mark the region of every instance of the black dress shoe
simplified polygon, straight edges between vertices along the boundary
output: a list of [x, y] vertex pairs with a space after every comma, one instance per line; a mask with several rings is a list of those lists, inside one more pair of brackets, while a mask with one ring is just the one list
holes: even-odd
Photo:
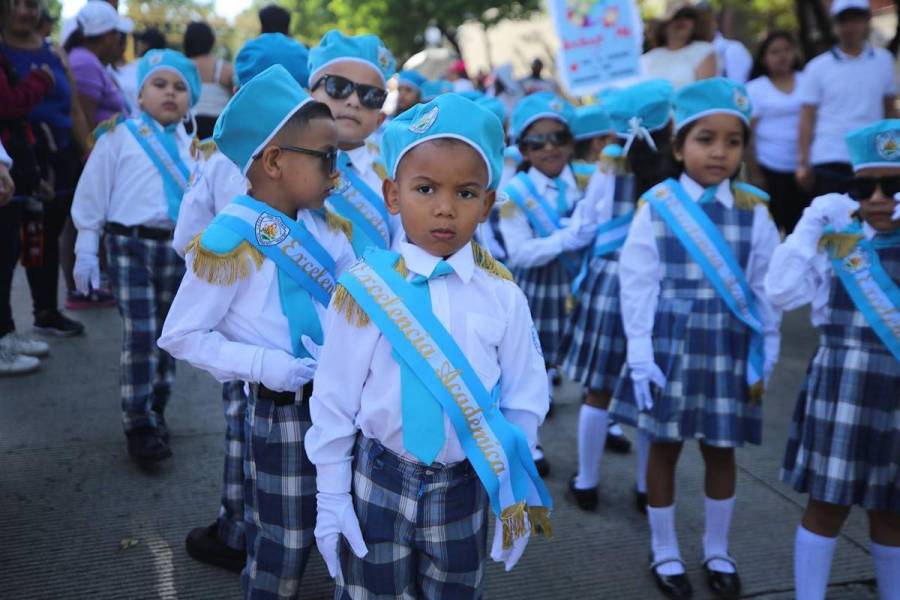
[[704, 569], [708, 586], [715, 596], [724, 600], [731, 600], [739, 597], [741, 590], [741, 580], [735, 568], [735, 573], [728, 573], [714, 570], [709, 568], [709, 561], [716, 559], [722, 559], [734, 565], [734, 561], [729, 557], [717, 556], [709, 558], [704, 561]]
[[663, 575], [657, 572], [657, 567], [668, 562], [679, 562], [683, 565], [682, 561], [675, 559], [670, 559], [651, 564], [650, 570], [654, 577], [658, 589], [668, 598], [672, 600], [686, 600], [692, 597], [692, 587], [686, 573], [675, 575]]
[[246, 555], [245, 551], [233, 549], [229, 546], [219, 537], [217, 522], [207, 527], [199, 527], [190, 531], [185, 542], [186, 550], [191, 557], [201, 562], [222, 568], [235, 573], [240, 574], [245, 565]]
[[615, 435], [609, 432], [606, 439], [605, 448], [613, 452], [620, 454], [628, 454], [631, 449], [631, 441], [624, 435]]
[[126, 433], [128, 444], [128, 453], [136, 460], [141, 463], [154, 463], [167, 459], [173, 455], [168, 445], [152, 427], [140, 427]]
[[634, 492], [635, 496], [635, 507], [638, 512], [645, 514], [647, 513], [647, 508], [648, 500], [646, 492], [640, 492], [636, 488]]
[[596, 488], [588, 489], [578, 489], [575, 484], [577, 475], [573, 475], [569, 482], [569, 491], [576, 505], [581, 509], [587, 511], [592, 511], [596, 510], [599, 500], [599, 496]]
[[156, 420], [156, 425], [155, 430], [158, 436], [167, 444], [169, 443], [170, 439], [170, 433], [165, 418], [161, 415], [157, 415]]
[[[545, 456], [542, 455], [540, 459], [535, 460], [535, 464], [538, 474], [543, 478], [549, 475], [550, 471], [550, 466]], [[543, 452], [539, 445], [538, 448]]]

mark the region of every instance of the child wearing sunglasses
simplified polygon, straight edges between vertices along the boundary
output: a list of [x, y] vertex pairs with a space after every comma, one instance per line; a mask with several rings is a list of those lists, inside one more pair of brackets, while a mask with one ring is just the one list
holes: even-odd
[[764, 278], [779, 236], [768, 210], [764, 192], [733, 180], [741, 164], [749, 135], [750, 102], [743, 86], [721, 77], [685, 85], [675, 97], [675, 136], [672, 155], [684, 168], [679, 179], [669, 179], [646, 192], [634, 217], [619, 259], [619, 281], [622, 321], [627, 340], [626, 359], [631, 382], [620, 381], [610, 411], [621, 422], [637, 425], [651, 440], [647, 471], [648, 508], [652, 553], [650, 569], [660, 590], [672, 599], [689, 598], [692, 591], [680, 553], [675, 527], [675, 472], [684, 441], [697, 439], [705, 465], [705, 523], [703, 568], [707, 585], [716, 597], [734, 598], [742, 588], [734, 559], [728, 554], [728, 537], [735, 504], [736, 484], [735, 449], [747, 443], [761, 444], [761, 395], [779, 354], [781, 313], [765, 298]]
[[323, 334], [322, 319], [336, 285], [336, 277], [356, 260], [349, 242], [350, 225], [323, 209], [333, 176], [330, 159], [336, 151], [337, 131], [328, 107], [311, 99], [284, 67], [275, 64], [242, 85], [218, 119], [213, 138], [219, 150], [235, 164], [250, 183], [249, 195], [238, 195], [227, 204], [187, 249], [188, 268], [158, 343], [172, 355], [208, 372], [221, 381], [243, 381], [248, 394], [244, 418], [248, 429], [244, 455], [246, 562], [241, 581], [247, 598], [296, 598], [314, 537], [315, 509], [315, 470], [305, 454], [303, 439], [310, 423], [308, 400]]
[[493, 205], [502, 162], [502, 125], [490, 112], [452, 92], [390, 120], [382, 142], [389, 174], [384, 195], [391, 212], [401, 214], [405, 232], [392, 251], [372, 249], [341, 278], [326, 320], [326, 337], [311, 401], [313, 424], [307, 437], [308, 453], [318, 470], [317, 546], [338, 586], [334, 598], [482, 598], [490, 521], [496, 522], [490, 557], [511, 569], [523, 554], [531, 531], [549, 533], [550, 500], [529, 453], [549, 404], [541, 354], [526, 301], [508, 271], [472, 240], [477, 225], [485, 220]]
[[333, 114], [337, 128], [339, 153], [337, 167], [340, 176], [327, 203], [333, 211], [353, 224], [353, 247], [359, 257], [367, 247], [389, 248], [401, 228], [399, 217], [389, 215], [382, 196], [382, 184], [385, 175], [378, 145], [370, 139], [385, 119], [381, 110], [387, 97], [386, 82], [395, 73], [395, 58], [376, 35], [347, 36], [335, 29], [325, 34], [318, 45], [309, 54], [310, 90], [313, 98], [327, 105]]
[[[570, 165], [574, 150], [574, 139], [570, 128], [575, 116], [574, 109], [569, 103], [549, 92], [539, 92], [523, 99], [512, 112], [510, 134], [524, 157], [518, 172], [500, 191], [499, 228], [506, 251], [508, 264], [529, 302], [552, 384], [553, 373], [559, 361], [558, 347], [567, 319], [572, 283], [579, 271], [581, 262], [576, 252], [592, 242], [597, 225], [589, 202], [581, 203], [582, 194]], [[539, 446], [534, 457], [543, 475], [549, 473], [549, 466]], [[576, 203], [583, 208], [575, 215]]]
[[900, 190], [900, 120], [884, 120], [849, 133], [846, 139], [855, 175], [848, 196], [835, 194], [819, 197], [806, 209], [795, 230], [775, 252], [765, 285], [772, 302], [787, 311], [811, 303], [813, 324], [820, 329], [820, 345], [811, 362], [795, 411], [780, 478], [795, 490], [810, 497], [796, 534], [794, 564], [797, 599], [819, 600], [825, 597], [833, 553], [841, 530], [854, 504], [868, 512], [871, 539], [870, 548], [881, 598], [895, 598], [900, 591], [900, 394], [900, 205], [895, 196]]

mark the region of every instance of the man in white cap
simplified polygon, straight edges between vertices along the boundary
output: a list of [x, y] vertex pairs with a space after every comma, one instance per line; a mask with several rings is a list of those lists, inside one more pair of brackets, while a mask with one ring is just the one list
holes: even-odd
[[799, 133], [797, 178], [799, 183], [817, 196], [833, 192], [842, 193], [847, 182], [853, 175], [844, 138], [848, 132], [878, 120], [895, 116], [894, 104], [896, 92], [893, 70], [893, 57], [884, 48], [875, 48], [868, 44], [870, 9], [868, 0], [833, 0], [830, 9], [837, 45], [808, 63], [801, 85], [800, 96], [803, 104]]

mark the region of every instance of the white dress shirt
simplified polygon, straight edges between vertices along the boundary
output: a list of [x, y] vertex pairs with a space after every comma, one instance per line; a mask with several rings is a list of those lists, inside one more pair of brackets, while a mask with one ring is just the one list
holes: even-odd
[[[106, 223], [116, 223], [126, 226], [144, 226], [171, 230], [175, 225], [168, 215], [168, 205], [162, 177], [155, 166], [125, 124], [120, 124], [114, 129], [104, 134], [97, 142], [90, 155], [76, 187], [71, 213], [74, 225], [78, 230], [76, 252], [82, 251], [97, 255], [102, 229]], [[190, 139], [180, 125], [175, 134], [181, 159], [189, 169], [193, 169], [194, 161], [190, 152]]]
[[[345, 492], [350, 490], [351, 457], [357, 431], [382, 443], [385, 447], [411, 461], [417, 462], [404, 448], [401, 400], [400, 368], [392, 353], [392, 346], [372, 322], [362, 327], [348, 322], [346, 314], [331, 306], [325, 320], [325, 344], [319, 361], [311, 403], [312, 426], [306, 438], [306, 448], [310, 459], [318, 468], [319, 491]], [[439, 320], [459, 345], [485, 387], [490, 391], [500, 381], [500, 407], [505, 415], [516, 412], [527, 413], [536, 424], [542, 421], [549, 406], [546, 372], [525, 296], [513, 282], [501, 279], [475, 266], [471, 245], [467, 245], [445, 261], [455, 270], [452, 274], [428, 281], [432, 309]], [[401, 253], [412, 276], [417, 274], [429, 277], [440, 259], [403, 240], [399, 240], [394, 248]], [[456, 434], [448, 418], [444, 415], [445, 444], [435, 459], [438, 463], [453, 464], [466, 458]]]
[[[193, 253], [187, 255], [188, 267], [168, 315], [158, 345], [173, 356], [209, 372], [220, 382], [236, 380], [250, 381], [251, 365], [260, 364], [263, 349], [274, 349], [293, 354], [288, 321], [281, 308], [277, 268], [272, 260], [266, 259], [259, 269], [251, 264], [249, 276], [228, 286], [215, 285], [197, 277], [192, 268]], [[355, 255], [344, 233], [331, 229], [321, 217], [304, 209], [298, 213], [298, 219], [336, 261], [337, 275], [341, 274], [355, 262]], [[313, 304], [321, 322], [327, 309], [314, 300]]]
[[[351, 162], [351, 167], [379, 197], [382, 197], [382, 180], [374, 168], [374, 164], [380, 159], [378, 146], [371, 143], [367, 143], [347, 152]], [[403, 235], [402, 221], [399, 215], [389, 215], [389, 225], [393, 242]]]
[[216, 215], [234, 198], [247, 192], [249, 183], [234, 163], [220, 152], [216, 151], [209, 158], [197, 165], [191, 184], [183, 196], [173, 238], [173, 247], [178, 254], [183, 257], [187, 245], [206, 228]]
[[[649, 203], [637, 211], [620, 255], [619, 266], [620, 296], [624, 329], [628, 340], [627, 354], [629, 363], [653, 361], [652, 335], [661, 282], [664, 272], [659, 255]], [[772, 255], [780, 240], [779, 235], [765, 205], [759, 205], [754, 208], [754, 217], [751, 236], [751, 250], [746, 269], [745, 276], [755, 298], [764, 333], [767, 338], [777, 338], [779, 334], [781, 311], [772, 305], [766, 296], [764, 281]], [[731, 190], [731, 180], [725, 180], [719, 185], [714, 199], [730, 209], [734, 206], [734, 197]], [[679, 181], [689, 196], [696, 201], [703, 195], [703, 187], [686, 175], [682, 175]]]
[[[514, 268], [532, 268], [544, 266], [559, 256], [563, 251], [559, 236], [552, 234], [544, 238], [539, 237], [534, 231], [525, 213], [519, 208], [502, 212], [499, 225], [507, 253], [507, 266]], [[537, 191], [551, 207], [556, 207], [559, 190], [557, 183], [533, 167], [527, 173], [534, 184]], [[571, 168], [567, 166], [560, 175], [566, 189], [567, 212], [572, 211], [582, 196]]]

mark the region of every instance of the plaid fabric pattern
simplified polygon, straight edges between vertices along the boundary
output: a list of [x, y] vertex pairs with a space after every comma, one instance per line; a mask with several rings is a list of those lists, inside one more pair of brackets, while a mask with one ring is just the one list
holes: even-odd
[[[655, 361], [667, 376], [667, 385], [657, 396], [651, 411], [638, 413], [633, 396], [632, 381], [624, 373], [615, 392], [611, 413], [617, 421], [638, 426], [655, 441], [676, 441], [698, 438], [708, 445], [722, 447], [738, 447], [746, 443], [761, 444], [761, 407], [750, 404], [746, 382], [747, 354], [751, 330], [735, 317], [675, 235], [658, 215], [652, 214], [660, 260], [664, 271], [653, 331]], [[739, 265], [745, 269], [750, 257], [753, 211], [727, 208], [717, 201], [700, 205], [728, 243]]]
[[244, 482], [245, 529], [247, 546], [247, 564], [240, 578], [247, 600], [297, 599], [303, 574], [313, 545], [316, 511], [316, 471], [306, 454], [303, 440], [311, 424], [308, 403], [277, 406], [272, 401], [257, 398], [253, 387], [246, 404]]
[[527, 298], [534, 324], [538, 334], [545, 360], [548, 365], [556, 365], [559, 361], [559, 344], [565, 329], [568, 316], [568, 304], [571, 298], [572, 279], [560, 260], [553, 260], [545, 266], [527, 269], [515, 269], [513, 273], [515, 280]]
[[120, 363], [120, 388], [123, 424], [126, 432], [139, 427], [154, 427], [165, 412], [175, 372], [175, 360], [157, 346], [156, 341], [159, 337], [167, 314], [185, 272], [184, 263], [172, 248], [170, 242], [107, 234], [105, 238], [108, 260], [107, 270], [123, 321]]
[[[809, 494], [813, 499], [839, 505], [857, 504], [867, 510], [887, 510], [900, 513], [900, 394], [900, 364], [889, 352], [856, 308], [844, 287], [835, 275], [831, 283], [829, 322], [821, 327], [820, 347], [812, 360], [795, 410], [780, 478], [799, 492]], [[900, 282], [900, 246], [878, 250], [882, 265], [895, 282]]]
[[240, 380], [223, 383], [222, 396], [226, 426], [225, 433], [225, 453], [221, 502], [217, 521], [219, 537], [229, 546], [238, 550], [246, 550], [244, 519], [244, 474], [243, 469], [244, 447], [244, 425], [246, 405], [246, 397], [243, 390], [244, 384]]
[[386, 449], [380, 443], [360, 435], [356, 446], [353, 485], [354, 505], [369, 553], [363, 558], [356, 557], [344, 541], [340, 550], [342, 576], [337, 583], [335, 598], [341, 600], [371, 600], [387, 598], [418, 599], [477, 599], [481, 597], [487, 551], [488, 520], [490, 513], [486, 493], [468, 461], [444, 467], [427, 466], [407, 461]]

